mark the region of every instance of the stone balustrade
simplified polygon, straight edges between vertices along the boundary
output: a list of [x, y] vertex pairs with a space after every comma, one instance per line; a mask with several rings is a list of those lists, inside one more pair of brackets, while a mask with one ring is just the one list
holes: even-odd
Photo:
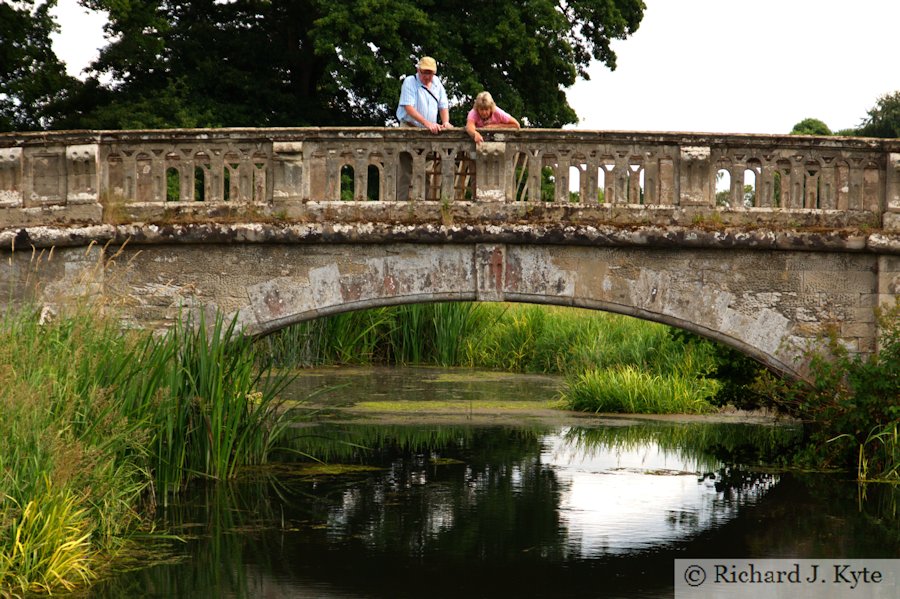
[[[529, 221], [550, 219], [667, 224], [707, 222], [748, 225], [772, 224], [831, 228], [860, 227], [900, 232], [900, 140], [856, 138], [525, 129], [485, 132], [485, 143], [477, 149], [462, 129], [433, 135], [417, 130], [393, 128], [298, 128], [0, 133], [0, 229], [138, 222], [172, 222], [182, 218], [279, 219], [304, 222], [338, 218], [404, 220], [421, 205], [471, 218]], [[406, 152], [412, 160], [410, 201], [397, 202], [400, 156]]]

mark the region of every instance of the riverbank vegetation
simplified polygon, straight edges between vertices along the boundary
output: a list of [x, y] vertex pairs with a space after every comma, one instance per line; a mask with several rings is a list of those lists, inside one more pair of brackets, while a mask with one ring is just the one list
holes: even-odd
[[276, 404], [281, 380], [260, 369], [254, 345], [219, 318], [208, 327], [178, 326], [159, 339], [142, 332], [122, 332], [117, 325], [82, 309], [73, 315], [43, 321], [38, 310], [25, 310], [0, 317], [0, 477], [0, 596], [18, 596], [32, 592], [49, 592], [83, 585], [94, 577], [104, 556], [115, 552], [132, 533], [141, 529], [159, 502], [166, 502], [195, 479], [228, 479], [242, 466], [264, 463], [284, 430], [285, 414]]
[[811, 384], [768, 377], [760, 378], [757, 385], [759, 392], [768, 397], [779, 409], [808, 423], [808, 442], [794, 459], [816, 467], [855, 468], [859, 480], [900, 483], [900, 299], [894, 306], [878, 311], [878, 318], [881, 334], [878, 351], [865, 359], [851, 354], [834, 337], [828, 340], [826, 351], [811, 352]]

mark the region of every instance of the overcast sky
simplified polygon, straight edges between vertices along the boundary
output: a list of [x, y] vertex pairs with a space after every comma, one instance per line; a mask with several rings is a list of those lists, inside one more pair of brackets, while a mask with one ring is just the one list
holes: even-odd
[[[639, 29], [632, 37], [612, 44], [618, 58], [615, 72], [600, 64], [590, 66], [590, 81], [580, 81], [568, 91], [569, 101], [581, 118], [579, 129], [745, 133], [787, 133], [799, 121], [810, 116], [824, 121], [833, 131], [857, 126], [880, 96], [900, 90], [900, 42], [896, 32], [900, 19], [900, 0], [644, 0], [647, 7]], [[62, 32], [55, 39], [55, 47], [71, 74], [76, 75], [96, 56], [96, 48], [103, 44], [101, 15], [87, 13], [73, 0], [59, 0], [58, 14]]]

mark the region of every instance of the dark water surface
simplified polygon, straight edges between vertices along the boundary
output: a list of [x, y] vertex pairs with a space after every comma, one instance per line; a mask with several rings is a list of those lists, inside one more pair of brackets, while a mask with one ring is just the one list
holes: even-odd
[[[687, 423], [577, 418], [569, 422], [546, 421], [523, 414], [518, 425], [496, 425], [472, 412], [471, 420], [463, 424], [422, 416], [422, 424], [369, 424], [358, 416], [349, 422], [328, 422], [300, 429], [293, 451], [325, 456], [329, 465], [340, 465], [339, 474], [321, 472], [287, 452], [283, 461], [239, 484], [203, 487], [160, 514], [160, 526], [186, 540], [148, 543], [146, 556], [138, 557], [134, 569], [96, 585], [91, 597], [176, 598], [260, 597], [269, 598], [515, 598], [672, 597], [674, 559], [694, 557], [891, 558], [900, 556], [896, 487], [872, 486], [862, 490], [846, 476], [771, 472], [754, 466], [796, 440], [797, 431], [788, 426], [691, 422]], [[510, 398], [551, 400], [560, 381], [545, 377], [476, 376], [428, 370], [372, 371], [326, 372], [305, 378], [290, 392], [301, 398], [317, 386], [348, 385], [319, 396], [318, 402], [350, 406], [361, 400], [497, 401]]]

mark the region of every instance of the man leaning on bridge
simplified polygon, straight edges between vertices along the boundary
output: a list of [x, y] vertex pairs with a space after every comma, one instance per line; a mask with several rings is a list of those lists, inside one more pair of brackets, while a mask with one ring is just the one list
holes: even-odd
[[[399, 103], [396, 114], [401, 126], [424, 128], [435, 134], [439, 134], [442, 130], [453, 128], [449, 116], [449, 102], [443, 85], [436, 75], [437, 67], [435, 59], [425, 55], [418, 62], [415, 75], [410, 75], [404, 79], [401, 89]], [[410, 183], [412, 172], [412, 157], [406, 152], [400, 154], [400, 171], [398, 177], [397, 200], [408, 200]], [[437, 122], [440, 115], [441, 124]]]

